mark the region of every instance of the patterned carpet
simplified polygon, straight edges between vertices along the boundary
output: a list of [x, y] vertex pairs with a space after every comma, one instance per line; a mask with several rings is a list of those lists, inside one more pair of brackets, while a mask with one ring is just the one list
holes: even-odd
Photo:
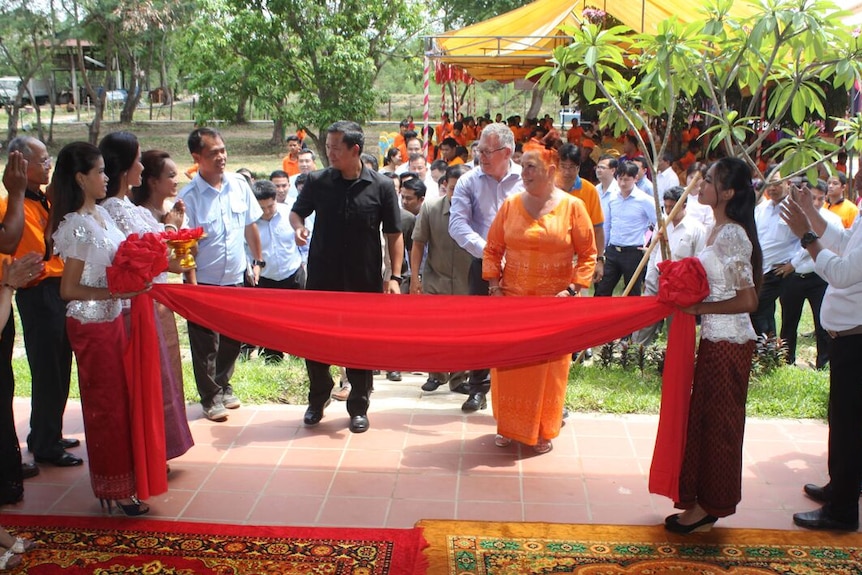
[[862, 574], [862, 534], [716, 528], [710, 532], [685, 536], [670, 534], [661, 526], [649, 527], [531, 523], [501, 523], [421, 520], [418, 524], [430, 546], [425, 552], [429, 560], [429, 575], [553, 575], [566, 574], [591, 575], [828, 575]]
[[304, 528], [169, 522], [126, 518], [97, 518], [5, 515], [0, 520], [9, 531], [37, 542], [36, 548], [22, 556], [24, 561], [18, 569], [8, 572], [32, 575], [77, 574], [111, 575], [126, 574], [161, 575], [424, 575], [426, 563], [421, 551], [424, 543], [419, 529]]

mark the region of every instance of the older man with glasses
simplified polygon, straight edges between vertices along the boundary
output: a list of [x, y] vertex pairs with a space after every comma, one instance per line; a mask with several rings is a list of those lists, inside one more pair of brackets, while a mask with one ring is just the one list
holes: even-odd
[[[450, 210], [449, 233], [459, 246], [471, 254], [473, 258], [469, 273], [469, 283], [470, 295], [488, 295], [488, 282], [482, 279], [482, 258], [488, 231], [499, 207], [506, 198], [522, 189], [521, 168], [511, 160], [516, 145], [511, 130], [503, 123], [494, 123], [485, 127], [475, 150], [475, 157], [478, 167], [460, 178], [454, 190]], [[473, 412], [487, 407], [486, 395], [490, 388], [490, 369], [478, 369], [472, 371], [468, 382], [469, 396], [462, 406], [462, 411]]]

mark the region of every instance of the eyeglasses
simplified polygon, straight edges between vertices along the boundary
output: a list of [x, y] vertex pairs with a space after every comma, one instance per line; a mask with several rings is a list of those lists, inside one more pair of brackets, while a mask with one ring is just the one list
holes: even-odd
[[475, 154], [478, 156], [489, 156], [494, 153], [507, 148], [503, 146], [492, 150], [489, 150], [478, 148], [475, 149]]
[[52, 158], [50, 157], [46, 157], [46, 158], [39, 160], [34, 160], [35, 162], [36, 163], [44, 167], [49, 167], [52, 163]]

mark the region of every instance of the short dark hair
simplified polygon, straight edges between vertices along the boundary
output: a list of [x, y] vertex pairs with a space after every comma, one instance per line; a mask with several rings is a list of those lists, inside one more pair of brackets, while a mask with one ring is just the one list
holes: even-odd
[[421, 160], [427, 164], [427, 160], [425, 156], [421, 153], [411, 153], [408, 159], [408, 163], [413, 161], [420, 160]]
[[417, 198], [424, 198], [426, 194], [427, 188], [425, 184], [417, 177], [402, 181], [401, 188], [410, 190], [414, 192]]
[[360, 154], [363, 150], [364, 146], [364, 134], [361, 126], [357, 123], [352, 121], [343, 120], [335, 122], [328, 127], [327, 134], [337, 133], [341, 133], [343, 142], [350, 147], [355, 145], [359, 147]]
[[285, 142], [289, 142], [294, 141], [299, 142], [301, 141], [299, 137], [294, 134], [290, 134], [292, 135], [288, 135], [285, 139]]
[[289, 178], [289, 176], [285, 171], [281, 170], [276, 170], [270, 173], [269, 180], [271, 180], [275, 178]]
[[203, 127], [193, 130], [189, 135], [187, 143], [189, 152], [193, 154], [202, 152], [203, 147], [202, 141], [204, 137], [222, 138], [218, 130], [207, 127]]
[[432, 170], [443, 171], [447, 168], [448, 164], [443, 160], [436, 160], [431, 163], [431, 164], [429, 168]]
[[458, 145], [458, 142], [452, 137], [446, 137], [441, 141], [439, 145], [442, 146], [446, 146], [450, 147], [454, 150]]
[[311, 154], [312, 158], [312, 160], [316, 160], [316, 155], [314, 151], [309, 148], [302, 148], [298, 153], [297, 155], [310, 154]]
[[647, 169], [648, 167], [648, 163], [645, 157], [641, 156], [638, 156], [633, 158], [629, 161], [639, 164], [643, 169]]
[[666, 190], [663, 195], [663, 200], [667, 200], [675, 202], [678, 202], [684, 192], [684, 188], [681, 186], [673, 186]]
[[638, 166], [634, 162], [630, 161], [625, 161], [618, 165], [615, 176], [618, 177], [624, 175], [636, 178], [638, 174]]
[[376, 172], [379, 171], [379, 163], [378, 159], [374, 155], [367, 153], [362, 152], [360, 156], [361, 162], [371, 170]]
[[570, 143], [565, 143], [558, 151], [559, 161], [568, 161], [573, 163], [576, 165], [580, 165], [581, 161], [581, 153], [579, 147]]
[[412, 179], [419, 179], [419, 175], [416, 172], [406, 171], [397, 176], [399, 180], [402, 184], [406, 181]]
[[263, 200], [276, 199], [277, 195], [276, 187], [270, 180], [256, 180], [252, 187], [253, 192], [257, 200]]
[[446, 180], [452, 179], [456, 179], [461, 177], [467, 173], [470, 169], [469, 165], [463, 164], [457, 164], [452, 166], [447, 167], [445, 174]]
[[308, 174], [303, 173], [299, 173], [294, 181], [294, 187], [298, 187], [303, 186], [308, 178]]
[[599, 157], [599, 161], [608, 160], [608, 167], [615, 171], [619, 164], [618, 158], [610, 154], [604, 154]]

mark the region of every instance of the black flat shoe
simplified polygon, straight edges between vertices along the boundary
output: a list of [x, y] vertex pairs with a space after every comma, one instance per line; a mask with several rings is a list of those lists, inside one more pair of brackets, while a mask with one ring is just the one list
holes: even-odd
[[38, 456], [34, 456], [35, 461], [38, 463], [44, 463], [56, 466], [57, 467], [69, 467], [78, 466], [83, 464], [83, 460], [68, 452], [64, 452], [56, 458], [42, 458]]
[[692, 524], [686, 525], [679, 523], [679, 518], [681, 514], [677, 513], [669, 516], [665, 520], [665, 529], [671, 532], [681, 534], [689, 534], [695, 532], [709, 532], [718, 518], [714, 516], [707, 515], [699, 521]]
[[424, 384], [421, 387], [422, 390], [428, 392], [432, 392], [438, 389], [443, 383], [442, 381], [432, 378], [428, 378]]
[[329, 406], [331, 402], [330, 398], [319, 409], [311, 406], [308, 407], [304, 415], [304, 424], [308, 426], [313, 426], [318, 424], [323, 418], [325, 408]]
[[63, 449], [69, 449], [79, 447], [81, 443], [79, 439], [75, 438], [61, 438], [59, 443]]
[[470, 395], [468, 399], [463, 403], [461, 408], [463, 412], [473, 412], [487, 408], [487, 401], [484, 393], [476, 393]]
[[352, 417], [349, 426], [349, 430], [353, 433], [363, 433], [369, 429], [369, 421], [366, 415], [358, 415]]
[[37, 465], [33, 463], [25, 463], [27, 462], [21, 464], [22, 478], [25, 479], [31, 478], [39, 475], [40, 471]]
[[798, 526], [816, 530], [851, 531], [857, 531], [859, 526], [858, 520], [854, 522], [838, 520], [830, 517], [825, 510], [822, 508], [814, 511], [797, 513], [793, 515], [794, 524]]

